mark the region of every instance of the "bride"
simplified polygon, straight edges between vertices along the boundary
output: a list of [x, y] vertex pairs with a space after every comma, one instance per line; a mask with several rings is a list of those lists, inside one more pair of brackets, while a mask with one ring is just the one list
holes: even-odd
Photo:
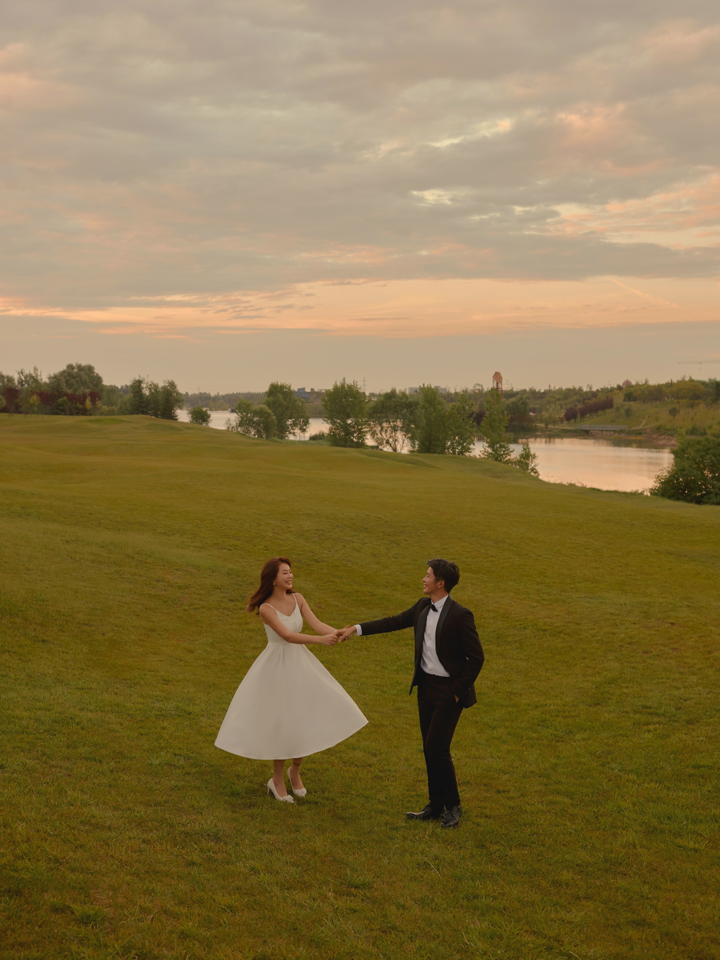
[[[277, 800], [293, 803], [284, 783], [284, 761], [292, 757], [288, 775], [293, 795], [303, 798], [308, 793], [301, 780], [300, 765], [305, 756], [331, 747], [356, 732], [368, 722], [351, 697], [307, 648], [309, 644], [335, 645], [338, 641], [338, 632], [317, 618], [303, 597], [292, 589], [293, 578], [290, 559], [276, 556], [266, 562], [261, 572], [260, 585], [249, 601], [247, 612], [257, 611], [264, 623], [268, 641], [267, 646], [254, 662], [234, 695], [215, 742], [220, 749], [248, 758], [274, 760], [274, 772], [267, 785], [268, 790]], [[304, 620], [319, 636], [313, 637], [301, 633]]]

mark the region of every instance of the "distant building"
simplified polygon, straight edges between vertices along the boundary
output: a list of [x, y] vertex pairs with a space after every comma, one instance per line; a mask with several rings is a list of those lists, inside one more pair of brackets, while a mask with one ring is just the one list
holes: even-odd
[[633, 382], [628, 379], [627, 379], [621, 383], [623, 384], [621, 385], [623, 389], [628, 388], [633, 386]]
[[501, 372], [496, 371], [493, 375], [492, 380], [493, 382], [492, 387], [502, 393], [503, 391], [503, 386], [502, 388], [503, 380]]
[[295, 395], [300, 399], [306, 401], [316, 401], [322, 398], [327, 390], [323, 389], [317, 389], [312, 387], [308, 391], [304, 386], [295, 391]]

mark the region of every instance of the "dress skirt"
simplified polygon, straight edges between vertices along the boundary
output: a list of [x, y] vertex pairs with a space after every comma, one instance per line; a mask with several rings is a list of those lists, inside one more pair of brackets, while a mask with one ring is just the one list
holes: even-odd
[[251, 759], [266, 760], [298, 758], [313, 754], [333, 746], [361, 729], [368, 721], [349, 695], [305, 645], [286, 642], [267, 626], [268, 645], [252, 665], [233, 697], [214, 745], [228, 752]]

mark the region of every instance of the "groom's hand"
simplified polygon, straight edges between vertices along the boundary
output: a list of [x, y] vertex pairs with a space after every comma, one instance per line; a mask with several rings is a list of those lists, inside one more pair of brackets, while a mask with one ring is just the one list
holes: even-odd
[[339, 636], [340, 642], [344, 642], [348, 638], [356, 633], [354, 625], [348, 625], [341, 631], [339, 631]]

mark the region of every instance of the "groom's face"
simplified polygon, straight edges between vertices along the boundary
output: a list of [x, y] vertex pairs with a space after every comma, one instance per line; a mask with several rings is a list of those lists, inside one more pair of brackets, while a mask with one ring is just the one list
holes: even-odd
[[444, 580], [437, 580], [431, 567], [429, 567], [425, 576], [423, 579], [423, 594], [433, 594], [437, 589], [444, 590]]

